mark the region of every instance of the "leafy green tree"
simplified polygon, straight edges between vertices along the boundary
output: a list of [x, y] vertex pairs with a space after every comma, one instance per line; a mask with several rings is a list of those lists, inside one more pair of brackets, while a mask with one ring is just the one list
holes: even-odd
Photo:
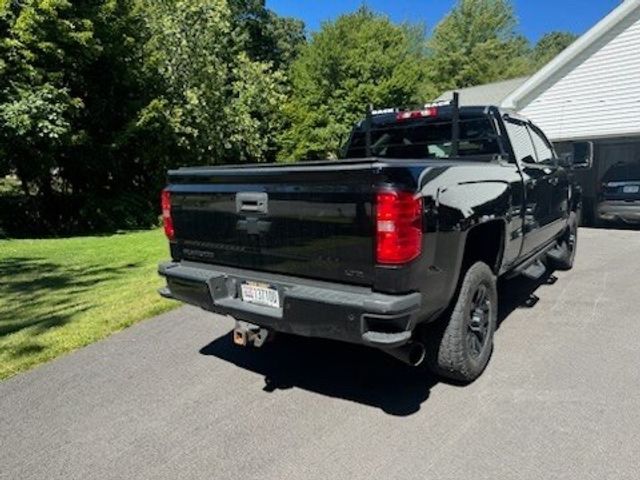
[[446, 89], [477, 84], [528, 73], [547, 62], [575, 38], [570, 34], [555, 32], [543, 37], [533, 50], [518, 33], [510, 0], [459, 0], [452, 12], [436, 27], [428, 43], [422, 26], [398, 25], [364, 7], [327, 24], [307, 43], [301, 21], [280, 17], [265, 7], [265, 0], [0, 0], [0, 174], [17, 173], [30, 208], [25, 224], [42, 226], [42, 230], [63, 231], [144, 226], [154, 221], [154, 206], [167, 169], [184, 164], [305, 159], [335, 157], [354, 123], [362, 118], [368, 105], [383, 107], [419, 103]]
[[78, 115], [85, 103], [79, 92], [82, 69], [99, 54], [99, 46], [95, 40], [92, 22], [86, 18], [91, 7], [84, 4], [76, 8], [68, 0], [33, 0], [20, 3], [7, 0], [0, 2], [0, 73], [0, 150], [3, 155], [4, 174], [9, 170], [18, 172], [26, 195], [34, 192], [46, 195], [51, 193], [53, 180], [52, 172], [57, 167], [66, 147], [81, 142], [82, 133], [77, 126]]
[[431, 54], [430, 69], [430, 78], [440, 91], [456, 88], [461, 88], [511, 78], [530, 73], [532, 67], [529, 57], [529, 45], [526, 39], [516, 33], [517, 22], [510, 0], [458, 0], [456, 6], [436, 27], [429, 42]]
[[145, 84], [150, 82], [142, 77], [141, 52], [143, 33], [134, 0], [26, 0], [19, 2], [4, 0], [0, 4], [0, 43], [2, 75], [0, 79], [0, 151], [4, 160], [0, 169], [18, 174], [25, 194], [30, 197], [25, 213], [34, 229], [51, 233], [73, 229], [113, 228], [148, 224], [155, 219], [149, 201], [143, 200], [149, 188], [137, 173], [140, 154], [144, 154], [144, 143], [132, 145], [130, 132], [140, 109], [147, 103]]
[[532, 58], [535, 68], [538, 69], [544, 66], [569, 46], [578, 38], [575, 34], [568, 32], [551, 32], [544, 35], [537, 43], [532, 52]]
[[285, 17], [281, 17], [265, 7], [265, 0], [228, 0], [234, 32], [235, 40], [241, 42], [242, 49], [246, 52], [252, 60], [271, 63], [273, 68], [277, 70], [286, 70], [294, 60], [305, 40], [304, 31], [304, 23], [296, 19]]
[[29, 200], [30, 222], [41, 231], [103, 229], [143, 226], [155, 221], [154, 208], [167, 169], [180, 164], [274, 159], [276, 150], [276, 135], [282, 128], [282, 106], [289, 87], [286, 72], [304, 39], [302, 23], [278, 17], [257, 0], [200, 0], [191, 2], [174, 0], [0, 0], [0, 175], [16, 173]]
[[281, 124], [281, 106], [285, 100], [285, 78], [282, 72], [274, 69], [272, 62], [251, 59], [249, 35], [235, 35], [237, 28], [244, 28], [237, 22], [232, 9], [226, 0], [181, 0], [174, 2], [148, 4], [150, 37], [146, 47], [149, 69], [159, 73], [162, 92], [141, 114], [141, 124], [160, 124], [166, 122], [183, 152], [182, 161], [189, 163], [217, 163], [267, 160], [274, 157], [276, 136]]
[[285, 108], [289, 128], [280, 139], [282, 147], [279, 157], [283, 162], [302, 159], [335, 158], [341, 145], [355, 122], [362, 118], [369, 104], [380, 107], [406, 105], [423, 100], [420, 96], [425, 60], [423, 34], [415, 28], [395, 25], [387, 18], [376, 14], [364, 7], [354, 13], [340, 17], [334, 22], [323, 24], [322, 28], [302, 50], [291, 69], [292, 97]]

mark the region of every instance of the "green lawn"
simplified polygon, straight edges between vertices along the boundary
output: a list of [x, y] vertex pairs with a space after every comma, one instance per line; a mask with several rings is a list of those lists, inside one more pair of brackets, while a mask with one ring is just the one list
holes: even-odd
[[0, 380], [65, 353], [94, 342], [137, 322], [175, 307], [175, 303], [160, 298], [156, 291], [163, 283], [156, 272], [158, 262], [169, 257], [168, 246], [161, 229], [108, 236], [45, 240], [0, 240]]

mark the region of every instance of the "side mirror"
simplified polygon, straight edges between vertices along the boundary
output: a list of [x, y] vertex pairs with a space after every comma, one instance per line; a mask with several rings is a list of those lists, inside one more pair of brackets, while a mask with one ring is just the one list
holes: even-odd
[[571, 154], [572, 158], [571, 167], [574, 169], [587, 169], [591, 168], [593, 164], [594, 152], [594, 146], [593, 142], [574, 142], [573, 145], [573, 153]]

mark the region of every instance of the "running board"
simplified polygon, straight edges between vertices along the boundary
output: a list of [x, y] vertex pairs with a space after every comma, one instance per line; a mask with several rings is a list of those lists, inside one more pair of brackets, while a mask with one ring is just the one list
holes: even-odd
[[560, 262], [568, 256], [568, 248], [565, 242], [555, 247], [548, 252], [547, 251], [547, 256], [551, 259], [557, 262]]
[[545, 263], [543, 263], [542, 259], [544, 256], [544, 254], [538, 256], [513, 270], [506, 275], [507, 279], [513, 278], [519, 276], [523, 276], [529, 279], [534, 280], [538, 280], [544, 275], [547, 270]]
[[545, 273], [547, 269], [543, 262], [540, 260], [538, 260], [526, 267], [521, 273], [521, 275], [532, 280], [537, 280], [541, 278]]
[[552, 242], [519, 265], [505, 275], [505, 278], [510, 279], [519, 276], [523, 276], [532, 280], [538, 280], [544, 275], [547, 270], [547, 268], [543, 260], [547, 258], [552, 252], [559, 248], [555, 242]]

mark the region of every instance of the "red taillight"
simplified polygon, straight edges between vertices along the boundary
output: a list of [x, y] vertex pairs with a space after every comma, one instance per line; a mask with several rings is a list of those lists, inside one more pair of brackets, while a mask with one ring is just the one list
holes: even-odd
[[404, 264], [420, 256], [422, 243], [422, 198], [410, 192], [392, 191], [381, 191], [376, 194], [376, 259], [379, 264]]
[[403, 121], [422, 118], [430, 117], [434, 117], [438, 115], [438, 109], [435, 107], [430, 107], [422, 110], [408, 111], [398, 112], [396, 116], [396, 121]]
[[162, 190], [161, 198], [162, 216], [164, 227], [164, 231], [166, 235], [169, 240], [174, 240], [175, 236], [175, 232], [174, 228], [173, 221], [171, 214], [171, 193], [166, 189]]

